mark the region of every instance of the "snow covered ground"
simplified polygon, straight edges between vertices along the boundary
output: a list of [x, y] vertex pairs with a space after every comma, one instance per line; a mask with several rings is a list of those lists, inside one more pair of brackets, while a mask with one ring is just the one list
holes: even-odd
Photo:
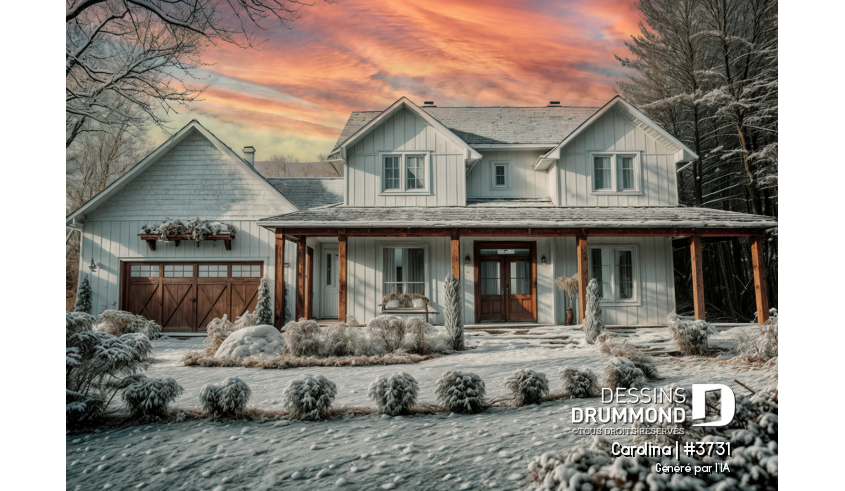
[[[556, 401], [520, 408], [494, 408], [478, 415], [424, 415], [392, 418], [374, 415], [359, 415], [319, 422], [174, 422], [67, 436], [67, 489], [159, 489], [204, 490], [324, 489], [342, 486], [348, 489], [421, 489], [425, 490], [496, 489], [522, 489], [528, 484], [527, 463], [533, 456], [585, 442], [590, 437], [572, 434], [570, 401]], [[530, 368], [548, 374], [553, 394], [561, 387], [556, 373], [560, 367], [590, 368], [599, 374], [609, 358], [585, 342], [583, 332], [560, 326], [533, 329], [529, 333], [469, 331], [471, 350], [418, 364], [385, 366], [304, 368], [283, 370], [244, 368], [209, 368], [181, 366], [183, 353], [202, 348], [202, 338], [155, 340], [153, 365], [146, 373], [151, 377], [173, 377], [186, 389], [174, 405], [181, 408], [198, 407], [198, 392], [205, 383], [218, 383], [229, 376], [238, 376], [251, 387], [253, 396], [248, 406], [281, 411], [282, 393], [288, 381], [305, 373], [322, 375], [337, 384], [338, 392], [334, 405], [375, 406], [366, 396], [368, 385], [380, 375], [406, 371], [419, 380], [421, 401], [434, 402], [434, 385], [444, 370], [457, 369], [478, 373], [486, 384], [488, 397], [505, 396], [504, 379], [518, 368]], [[772, 384], [776, 371], [736, 366], [710, 359], [657, 356], [658, 368], [664, 379], [648, 385], [662, 388], [674, 383], [687, 387], [693, 383], [722, 383], [742, 391], [732, 379], [736, 378], [754, 389]], [[667, 329], [640, 329], [627, 338], [639, 346], [653, 349], [656, 355], [672, 349]], [[743, 327], [721, 331], [710, 343], [726, 349], [735, 345]], [[580, 400], [577, 405], [591, 405], [591, 400]]]

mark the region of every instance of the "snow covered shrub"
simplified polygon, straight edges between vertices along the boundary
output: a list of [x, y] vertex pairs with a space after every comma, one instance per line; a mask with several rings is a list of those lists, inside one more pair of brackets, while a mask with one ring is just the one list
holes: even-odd
[[288, 382], [283, 394], [283, 406], [290, 412], [289, 419], [300, 420], [317, 420], [327, 415], [338, 390], [335, 384], [322, 376], [313, 376], [307, 375]]
[[174, 401], [183, 392], [183, 388], [171, 377], [162, 379], [148, 378], [142, 375], [123, 389], [122, 397], [133, 416], [148, 419], [156, 419], [167, 415], [167, 406]]
[[602, 333], [597, 339], [597, 345], [601, 352], [616, 357], [623, 357], [633, 362], [636, 367], [640, 369], [648, 380], [656, 380], [660, 379], [654, 358], [643, 353], [637, 348], [626, 340], [624, 341], [617, 336], [609, 333]]
[[563, 383], [562, 389], [563, 399], [588, 398], [600, 396], [600, 389], [596, 375], [591, 369], [579, 370], [565, 367], [558, 371], [558, 375]]
[[225, 313], [222, 318], [216, 318], [209, 323], [207, 327], [207, 336], [203, 343], [208, 346], [212, 353], [216, 353], [219, 348], [228, 336], [232, 334], [236, 329], [234, 325], [227, 319], [227, 315]]
[[759, 327], [759, 330], [750, 337], [740, 341], [738, 348], [741, 354], [741, 358], [748, 361], [757, 362], [764, 362], [778, 357], [778, 319], [776, 315], [767, 320], [765, 324]]
[[399, 316], [391, 316], [383, 315], [374, 318], [369, 322], [366, 328], [367, 334], [371, 345], [371, 349], [373, 353], [386, 352], [393, 352], [401, 347], [405, 334], [406, 327], [404, 321]]
[[504, 383], [505, 387], [510, 391], [518, 406], [534, 404], [539, 404], [549, 393], [549, 387], [548, 380], [546, 375], [529, 369], [518, 369], [507, 378]]
[[97, 321], [95, 317], [85, 312], [66, 312], [66, 338], [78, 332], [90, 332]]
[[444, 286], [445, 294], [444, 316], [447, 335], [451, 343], [451, 350], [460, 351], [465, 349], [465, 345], [462, 312], [462, 305], [463, 301], [460, 292], [460, 281], [450, 272], [446, 277]]
[[355, 353], [357, 334], [358, 329], [347, 325], [346, 323], [339, 322], [330, 325], [323, 331], [324, 337], [324, 347], [326, 356], [335, 356], [339, 357], [344, 356], [354, 355]]
[[263, 323], [258, 322], [258, 317], [255, 312], [251, 313], [247, 311], [242, 315], [238, 316], [233, 324], [234, 330], [237, 330], [245, 328], [263, 324]]
[[303, 318], [296, 322], [292, 321], [285, 326], [284, 333], [284, 342], [287, 350], [295, 356], [319, 356], [322, 351], [322, 331], [316, 321]]
[[590, 281], [587, 287], [586, 298], [586, 310], [584, 318], [583, 329], [585, 333], [587, 342], [593, 345], [598, 337], [604, 329], [604, 324], [602, 319], [601, 298], [601, 286], [594, 277]]
[[416, 402], [419, 390], [419, 385], [415, 378], [404, 372], [400, 372], [389, 377], [379, 376], [375, 381], [371, 383], [368, 389], [368, 397], [377, 403], [379, 414], [387, 414], [393, 416], [406, 413]]
[[199, 396], [201, 407], [208, 412], [216, 419], [227, 417], [228, 418], [234, 417], [243, 412], [251, 395], [251, 390], [246, 383], [236, 377], [231, 377], [225, 379], [221, 385], [207, 384], [202, 387]]
[[228, 336], [219, 347], [215, 353], [214, 358], [240, 359], [262, 355], [278, 355], [282, 353], [285, 343], [281, 333], [274, 326], [266, 325], [259, 325], [237, 330]]
[[614, 357], [604, 369], [603, 374], [603, 386], [615, 390], [618, 388], [634, 388], [639, 387], [645, 384], [646, 380], [644, 373], [633, 362], [626, 358], [622, 357]]
[[254, 314], [257, 318], [257, 324], [262, 325], [274, 325], [274, 313], [272, 309], [269, 282], [266, 276], [260, 282], [257, 294], [258, 294], [258, 299]]
[[135, 315], [126, 332], [130, 332], [143, 334], [151, 340], [160, 338], [161, 336], [162, 327], [152, 320], [150, 320], [140, 315]]
[[486, 389], [483, 380], [476, 374], [450, 370], [445, 372], [436, 383], [435, 394], [438, 401], [443, 404], [452, 412], [465, 413], [473, 413], [483, 411], [486, 407], [485, 395]]
[[673, 340], [680, 351], [685, 355], [705, 355], [708, 347], [708, 335], [712, 334], [716, 334], [716, 330], [710, 324], [703, 320], [688, 321], [681, 318], [673, 312], [667, 317], [668, 327]]
[[77, 295], [74, 307], [74, 312], [80, 312], [89, 313], [92, 307], [91, 300], [92, 302], [92, 293], [89, 280], [86, 274], [79, 283], [77, 293]]
[[135, 315], [129, 312], [118, 310], [109, 309], [102, 312], [99, 316], [100, 323], [93, 329], [100, 332], [105, 332], [114, 336], [119, 336], [132, 331], [131, 327], [135, 319]]

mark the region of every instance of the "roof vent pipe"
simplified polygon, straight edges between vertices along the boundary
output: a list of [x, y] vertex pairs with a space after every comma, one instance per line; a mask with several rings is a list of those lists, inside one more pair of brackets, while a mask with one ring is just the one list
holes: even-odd
[[547, 107], [561, 107], [561, 102], [559, 101], [549, 101], [549, 103]]
[[255, 166], [255, 148], [252, 146], [247, 146], [243, 148], [243, 152], [245, 160], [253, 167]]
[[435, 101], [424, 101], [424, 107], [437, 107], [434, 102]]

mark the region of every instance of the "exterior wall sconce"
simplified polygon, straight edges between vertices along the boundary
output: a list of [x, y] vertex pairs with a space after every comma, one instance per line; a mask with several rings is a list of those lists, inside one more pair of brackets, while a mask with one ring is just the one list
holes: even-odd
[[471, 259], [469, 255], [467, 255], [464, 259], [464, 263], [468, 265], [469, 264], [470, 264]]
[[544, 254], [541, 258], [541, 260], [542, 264], [546, 264], [547, 263], [547, 259], [545, 255]]
[[89, 265], [89, 269], [93, 272], [95, 272], [97, 269], [97, 265], [93, 258], [93, 256], [91, 262]]

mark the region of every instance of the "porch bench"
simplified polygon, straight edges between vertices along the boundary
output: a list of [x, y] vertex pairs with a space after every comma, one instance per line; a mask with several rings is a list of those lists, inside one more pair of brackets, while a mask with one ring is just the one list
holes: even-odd
[[381, 310], [381, 314], [390, 315], [425, 314], [425, 322], [429, 323], [429, 316], [433, 314], [438, 316], [439, 312], [434, 309], [426, 302], [423, 307], [404, 306], [389, 308], [385, 302], [378, 304]]

